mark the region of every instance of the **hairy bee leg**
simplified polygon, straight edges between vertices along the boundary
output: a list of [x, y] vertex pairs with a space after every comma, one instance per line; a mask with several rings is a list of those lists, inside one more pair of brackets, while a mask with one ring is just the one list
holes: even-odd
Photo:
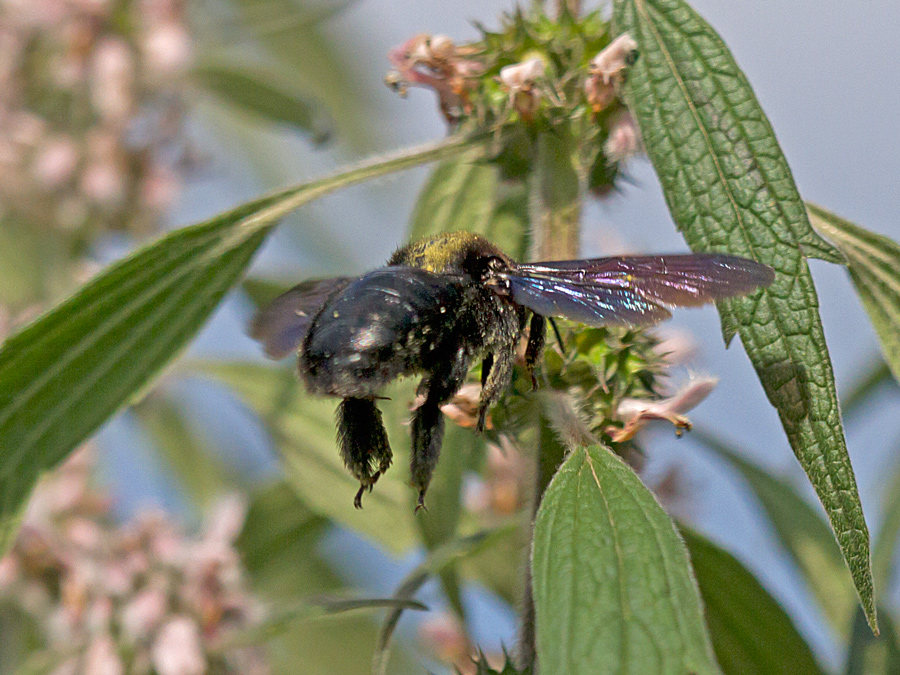
[[492, 368], [494, 359], [492, 354], [488, 353], [484, 358], [482, 362], [481, 379], [481, 384], [483, 388], [485, 386]]
[[429, 396], [426, 400], [416, 411], [412, 421], [412, 430], [413, 442], [411, 464], [411, 477], [413, 485], [418, 489], [418, 501], [416, 510], [425, 508], [424, 497], [439, 458], [444, 430], [444, 422], [439, 403]]
[[411, 474], [412, 485], [418, 489], [417, 511], [425, 508], [424, 497], [439, 458], [444, 430], [444, 419], [440, 408], [457, 392], [464, 382], [472, 360], [463, 350], [459, 350], [449, 365], [425, 377], [420, 384], [419, 391], [425, 394], [425, 400], [414, 412], [411, 424], [412, 439]]
[[491, 370], [482, 388], [479, 405], [479, 412], [476, 431], [483, 432], [485, 428], [487, 414], [490, 407], [498, 402], [503, 393], [510, 385], [513, 377], [516, 354], [516, 343], [501, 346], [493, 355], [493, 362]]
[[337, 409], [338, 440], [341, 454], [345, 464], [355, 478], [360, 481], [360, 488], [354, 500], [356, 508], [362, 508], [362, 496], [366, 489], [370, 491], [380, 476], [392, 463], [392, 454], [381, 414], [373, 399], [347, 398], [342, 400]]
[[525, 364], [532, 381], [532, 389], [537, 390], [537, 380], [534, 373], [535, 369], [543, 351], [546, 339], [546, 321], [544, 317], [537, 314], [533, 314], [530, 323], [529, 336], [526, 348], [525, 357]]

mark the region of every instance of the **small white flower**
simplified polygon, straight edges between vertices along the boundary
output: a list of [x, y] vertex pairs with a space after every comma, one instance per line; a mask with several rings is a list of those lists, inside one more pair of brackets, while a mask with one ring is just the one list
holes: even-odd
[[627, 34], [623, 34], [614, 40], [591, 61], [591, 74], [599, 77], [603, 84], [611, 84], [614, 78], [627, 67], [629, 61], [637, 49], [637, 43]]
[[635, 53], [637, 46], [636, 42], [626, 33], [617, 38], [597, 55], [591, 62], [590, 69], [590, 76], [586, 79], [584, 87], [588, 103], [597, 111], [607, 108], [616, 96], [616, 86], [622, 72], [629, 64]]
[[506, 66], [501, 68], [499, 76], [502, 83], [513, 93], [529, 89], [537, 80], [545, 75], [545, 66], [544, 61], [538, 58], [533, 58], [522, 62]]

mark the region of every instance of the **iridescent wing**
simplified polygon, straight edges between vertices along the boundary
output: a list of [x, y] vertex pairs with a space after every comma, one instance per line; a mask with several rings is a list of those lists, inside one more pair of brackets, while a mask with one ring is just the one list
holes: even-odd
[[280, 359], [298, 350], [302, 343], [313, 319], [328, 299], [351, 283], [355, 279], [351, 277], [337, 277], [302, 282], [278, 297], [256, 315], [250, 325], [249, 335], [262, 343], [267, 356], [273, 359]]
[[674, 307], [695, 307], [718, 300], [749, 294], [760, 287], [769, 285], [773, 279], [773, 269], [749, 259], [722, 254], [700, 254], [622, 257], [524, 264], [497, 273], [516, 302], [543, 316], [559, 316], [593, 326], [612, 325], [645, 326], [670, 318], [670, 309]]

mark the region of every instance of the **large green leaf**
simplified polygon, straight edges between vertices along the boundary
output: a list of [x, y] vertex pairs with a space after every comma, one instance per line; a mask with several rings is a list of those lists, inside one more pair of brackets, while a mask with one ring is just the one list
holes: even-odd
[[627, 99], [640, 127], [644, 144], [659, 176], [672, 215], [692, 249], [722, 251], [755, 259], [775, 269], [774, 283], [749, 297], [718, 303], [726, 342], [737, 332], [782, 423], [790, 443], [827, 512], [870, 623], [876, 627], [875, 604], [870, 565], [869, 538], [845, 441], [832, 368], [818, 311], [818, 301], [805, 256], [816, 256], [842, 263], [842, 257], [812, 230], [787, 164], [768, 121], [747, 80], [715, 31], [682, 0], [615, 0], [614, 19], [617, 32], [628, 32], [637, 42], [641, 57], [628, 74]]
[[407, 471], [404, 460], [408, 436], [393, 409], [407, 407], [412, 397], [409, 391], [389, 391], [390, 401], [381, 405], [398, 465], [381, 477], [372, 493], [365, 495], [362, 509], [354, 509], [353, 500], [359, 485], [344, 465], [337, 448], [334, 418], [336, 400], [308, 396], [294, 374], [289, 370], [248, 363], [214, 363], [202, 368], [204, 372], [229, 386], [266, 423], [281, 456], [286, 479], [309, 509], [317, 514], [334, 520], [368, 537], [397, 553], [412, 547], [417, 539]]
[[773, 476], [747, 460], [727, 443], [706, 430], [694, 427], [691, 439], [698, 440], [737, 470], [753, 491], [769, 518], [780, 542], [804, 575], [805, 579], [834, 630], [843, 637], [848, 637], [849, 626], [856, 602], [853, 585], [839, 548], [828, 525], [810, 503], [803, 499], [787, 481]]
[[331, 123], [326, 113], [318, 103], [296, 94], [270, 75], [245, 69], [239, 66], [222, 63], [205, 65], [194, 70], [193, 75], [198, 84], [221, 99], [242, 110], [268, 121], [290, 125], [308, 134], [314, 143], [321, 143], [327, 140], [331, 133]]
[[420, 193], [411, 218], [410, 237], [414, 239], [434, 234], [463, 230], [483, 235], [515, 259], [524, 259], [528, 244], [528, 196], [525, 184], [518, 182], [501, 182], [497, 165], [486, 163], [476, 151], [439, 163], [433, 170]]
[[818, 206], [808, 203], [807, 207], [814, 227], [843, 253], [847, 260], [850, 278], [875, 329], [881, 344], [883, 354], [895, 378], [900, 380], [900, 245], [888, 238], [866, 230]]
[[174, 232], [100, 273], [80, 291], [7, 341], [0, 352], [0, 533], [13, 532], [7, 520], [17, 512], [42, 472], [54, 466], [148, 384], [187, 344], [205, 322], [226, 292], [235, 285], [272, 226], [285, 214], [311, 200], [345, 186], [414, 165], [451, 156], [474, 144], [471, 139], [457, 137], [385, 158], [376, 159], [349, 170], [252, 201], [205, 222]]
[[542, 672], [572, 675], [634, 674], [677, 675], [718, 672], [704, 623], [698, 590], [691, 573], [685, 547], [669, 517], [623, 461], [601, 446], [575, 449], [553, 479], [542, 500], [535, 523], [532, 568], [536, 620], [538, 664]]
[[790, 618], [779, 604], [743, 566], [737, 559], [705, 538], [682, 527], [682, 534], [689, 550], [692, 565], [704, 604], [706, 619], [717, 660], [725, 675], [818, 675], [822, 673], [806, 641], [800, 636]]

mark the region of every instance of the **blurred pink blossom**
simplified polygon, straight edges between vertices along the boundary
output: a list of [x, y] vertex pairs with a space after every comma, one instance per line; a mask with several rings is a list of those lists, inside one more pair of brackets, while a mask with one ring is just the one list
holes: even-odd
[[[87, 448], [77, 453], [39, 484], [26, 511], [23, 525], [9, 553], [0, 559], [0, 600], [13, 604], [33, 618], [42, 631], [47, 649], [77, 649], [77, 675], [113, 675], [126, 672], [166, 675], [205, 675], [213, 659], [220, 675], [269, 675], [265, 654], [257, 647], [222, 648], [232, 631], [251, 627], [265, 616], [260, 603], [246, 589], [246, 582], [234, 543], [243, 528], [246, 508], [243, 498], [231, 495], [220, 500], [209, 512], [200, 533], [190, 537], [163, 512], [151, 512], [120, 526], [109, 517], [109, 501], [90, 486], [95, 455]], [[58, 672], [65, 673], [71, 664], [66, 662]]]
[[123, 666], [111, 637], [107, 632], [93, 638], [85, 656], [84, 675], [123, 675]]
[[154, 642], [152, 649], [153, 664], [160, 675], [204, 675], [206, 671], [206, 660], [202, 651], [199, 627], [193, 620], [184, 616], [179, 616], [168, 621], [160, 630]]

